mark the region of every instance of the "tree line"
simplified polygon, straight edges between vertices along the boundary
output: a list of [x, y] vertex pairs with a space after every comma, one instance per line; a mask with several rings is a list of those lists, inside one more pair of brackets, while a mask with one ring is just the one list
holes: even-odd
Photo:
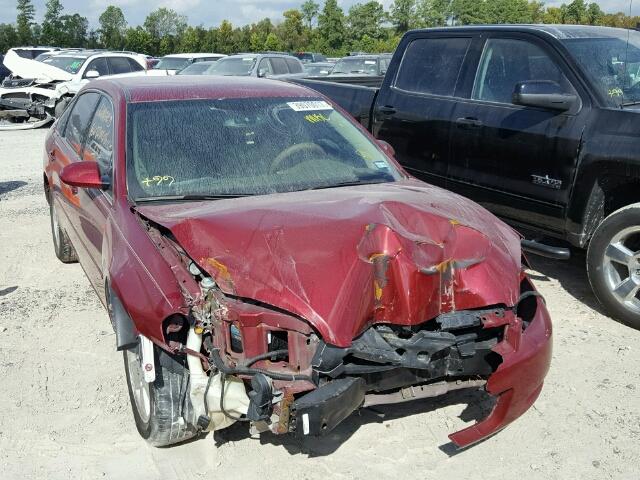
[[640, 21], [640, 17], [617, 13], [604, 13], [596, 2], [588, 3], [583, 0], [573, 0], [558, 7], [547, 6], [540, 0], [395, 0], [387, 11], [376, 0], [355, 4], [345, 13], [335, 0], [325, 0], [322, 5], [313, 0], [305, 0], [298, 8], [285, 11], [280, 19], [266, 18], [250, 25], [235, 26], [225, 19], [216, 27], [189, 26], [187, 17], [169, 8], [162, 7], [150, 12], [142, 25], [129, 25], [122, 10], [116, 6], [108, 6], [98, 19], [99, 28], [90, 28], [87, 18], [77, 13], [66, 13], [60, 0], [47, 0], [42, 24], [35, 23], [35, 8], [30, 0], [16, 0], [17, 17], [14, 24], [0, 24], [0, 53], [17, 46], [40, 45], [128, 50], [157, 56], [182, 52], [207, 52], [228, 53], [270, 50], [281, 51], [316, 51], [339, 57], [350, 51], [389, 52], [394, 50], [404, 32], [413, 28], [453, 25], [514, 23], [581, 24], [635, 28]]

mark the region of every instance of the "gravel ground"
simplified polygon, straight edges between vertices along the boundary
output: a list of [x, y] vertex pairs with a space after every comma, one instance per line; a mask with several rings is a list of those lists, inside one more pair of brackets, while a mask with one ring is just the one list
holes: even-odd
[[78, 264], [65, 266], [56, 260], [51, 243], [48, 210], [42, 191], [42, 153], [46, 129], [20, 132], [0, 132], [0, 412], [0, 479], [134, 479], [261, 478], [280, 478], [284, 472], [292, 478], [331, 478], [363, 479], [395, 477], [501, 479], [507, 477], [533, 479], [640, 479], [640, 333], [609, 319], [595, 301], [587, 281], [581, 257], [562, 263], [532, 258], [535, 269], [531, 274], [547, 301], [554, 323], [554, 360], [540, 399], [522, 418], [497, 435], [463, 452], [454, 452], [447, 443], [447, 435], [486, 413], [489, 403], [478, 392], [456, 393], [439, 399], [363, 412], [353, 416], [325, 439], [301, 441], [288, 437], [251, 438], [243, 425], [172, 448], [158, 449], [147, 446], [136, 432], [128, 400], [121, 355], [114, 349], [114, 336], [107, 317]]

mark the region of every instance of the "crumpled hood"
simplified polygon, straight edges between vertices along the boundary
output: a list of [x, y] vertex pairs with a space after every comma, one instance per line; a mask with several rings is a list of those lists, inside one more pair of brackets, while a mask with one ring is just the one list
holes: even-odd
[[320, 332], [326, 342], [347, 347], [355, 337], [372, 323], [419, 324], [444, 312], [502, 304], [513, 306], [519, 297], [520, 239], [514, 231], [477, 204], [447, 191], [413, 180], [402, 182], [193, 203], [146, 205], [137, 208], [142, 215], [169, 229], [192, 258], [213, 277], [225, 293], [256, 300], [284, 309], [305, 318]]
[[3, 62], [6, 67], [15, 75], [25, 79], [36, 79], [37, 82], [42, 83], [53, 81], [68, 81], [72, 79], [73, 75], [57, 67], [38, 61], [20, 57], [16, 52], [9, 50], [6, 55]]

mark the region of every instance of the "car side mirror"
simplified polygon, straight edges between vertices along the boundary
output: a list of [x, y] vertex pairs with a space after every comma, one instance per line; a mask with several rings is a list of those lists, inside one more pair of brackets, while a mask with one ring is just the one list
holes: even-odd
[[90, 70], [85, 73], [85, 78], [90, 79], [95, 79], [100, 77], [100, 73], [98, 71], [94, 70]]
[[268, 70], [264, 68], [263, 69], [259, 69], [258, 73], [258, 77], [261, 78], [266, 78], [268, 75]]
[[78, 162], [72, 163], [63, 168], [60, 174], [60, 178], [62, 182], [70, 186], [84, 188], [105, 189], [109, 187], [109, 182], [104, 181], [100, 173], [99, 168], [97, 163], [92, 161], [82, 161]]
[[395, 157], [395, 149], [387, 142], [383, 140], [376, 140], [377, 143], [380, 147], [387, 155], [391, 157]]
[[520, 82], [515, 85], [514, 91], [512, 97], [512, 103], [516, 105], [535, 107], [552, 110], [561, 111], [567, 111], [574, 107], [578, 101], [577, 95], [565, 93], [560, 85], [556, 82], [544, 80], [532, 80], [530, 81]]

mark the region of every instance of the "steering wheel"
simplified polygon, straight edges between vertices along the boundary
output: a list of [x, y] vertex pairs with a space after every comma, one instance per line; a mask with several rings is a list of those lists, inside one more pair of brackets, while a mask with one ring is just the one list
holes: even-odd
[[286, 161], [298, 159], [292, 163], [294, 165], [304, 160], [303, 152], [310, 154], [325, 155], [325, 151], [317, 144], [309, 142], [295, 144], [287, 148], [277, 155], [272, 164], [269, 171], [271, 174], [279, 172], [283, 166], [288, 162]]

